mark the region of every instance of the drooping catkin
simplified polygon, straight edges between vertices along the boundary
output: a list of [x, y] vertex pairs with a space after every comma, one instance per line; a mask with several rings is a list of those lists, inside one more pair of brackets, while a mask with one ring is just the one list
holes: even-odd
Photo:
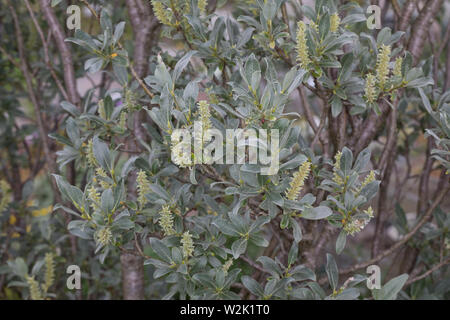
[[306, 36], [306, 26], [304, 22], [303, 21], [299, 21], [297, 25], [297, 42], [296, 46], [297, 56], [297, 61], [299, 61], [300, 65], [303, 69], [308, 69], [308, 67], [311, 62], [310, 58], [309, 57], [307, 41]]
[[311, 162], [307, 161], [306, 160], [300, 167], [298, 171], [294, 173], [293, 177], [290, 183], [290, 186], [286, 192], [286, 195], [287, 199], [292, 200], [296, 200], [301, 190], [304, 185], [304, 183], [309, 174], [311, 166]]

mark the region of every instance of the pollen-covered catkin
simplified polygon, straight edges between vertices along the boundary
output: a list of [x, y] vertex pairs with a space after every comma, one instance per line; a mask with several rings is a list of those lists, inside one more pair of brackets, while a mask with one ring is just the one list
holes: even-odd
[[398, 57], [395, 61], [394, 67], [393, 74], [395, 77], [402, 77], [402, 67], [403, 59], [402, 57]]
[[180, 142], [181, 134], [181, 130], [175, 130], [171, 135], [171, 160], [178, 166], [182, 168], [188, 167], [192, 165], [191, 154], [191, 142], [184, 139]]
[[34, 276], [27, 276], [26, 278], [29, 288], [30, 292], [30, 296], [32, 300], [43, 300], [43, 296], [40, 287], [39, 289], [39, 284], [34, 278]]
[[159, 224], [165, 235], [165, 236], [169, 236], [175, 234], [175, 231], [173, 225], [173, 216], [169, 206], [167, 205], [163, 205], [162, 208], [160, 217], [159, 222]]
[[9, 204], [11, 199], [10, 198], [9, 191], [10, 193], [10, 187], [8, 183], [4, 180], [0, 180], [0, 213], [1, 213], [6, 209]]
[[45, 275], [45, 282], [43, 286], [44, 291], [47, 292], [48, 289], [53, 285], [55, 277], [54, 257], [52, 253], [46, 253], [45, 258], [45, 264], [46, 268]]
[[306, 26], [304, 22], [303, 21], [299, 21], [297, 27], [297, 42], [296, 46], [297, 56], [297, 61], [299, 61], [300, 65], [303, 69], [307, 69], [311, 61], [309, 57], [307, 42], [306, 35]]
[[96, 241], [97, 243], [103, 245], [101, 246], [105, 246], [111, 243], [112, 241], [112, 233], [110, 228], [108, 227], [103, 227], [97, 231], [95, 235]]
[[101, 118], [106, 120], [106, 112], [103, 99], [98, 102], [98, 111], [99, 115]]
[[148, 201], [146, 197], [144, 196], [150, 191], [149, 182], [147, 176], [147, 175], [144, 170], [139, 170], [136, 181], [137, 181], [138, 201], [139, 204], [142, 209]]
[[[96, 170], [96, 174], [100, 177], [105, 179], [109, 178], [108, 177], [104, 169], [100, 167], [99, 166]], [[108, 189], [110, 186], [110, 184], [106, 181], [102, 179], [98, 179], [100, 180], [99, 182], [102, 188], [104, 189]]]
[[191, 234], [190, 235], [189, 231], [187, 231], [183, 233], [181, 241], [182, 245], [182, 249], [183, 255], [185, 258], [191, 257], [194, 251], [194, 246]]
[[200, 13], [204, 14], [206, 13], [206, 9], [208, 4], [208, 1], [206, 0], [199, 0], [198, 2], [198, 6]]
[[95, 156], [94, 157], [93, 146], [93, 139], [90, 139], [88, 142], [86, 153], [87, 161], [88, 161], [88, 165], [92, 167], [96, 167], [97, 166], [97, 162]]
[[330, 31], [334, 33], [335, 32], [338, 30], [340, 23], [340, 18], [338, 14], [336, 13], [335, 13], [331, 15], [330, 20]]
[[292, 179], [290, 183], [290, 186], [286, 192], [286, 195], [287, 199], [292, 200], [296, 200], [301, 190], [304, 185], [304, 183], [309, 174], [311, 166], [311, 162], [307, 161], [300, 166], [299, 170], [295, 173], [294, 174]]
[[375, 181], [375, 171], [371, 170], [370, 172], [365, 178], [361, 185], [360, 190], [370, 183], [374, 181]]
[[94, 185], [91, 185], [91, 187], [87, 189], [88, 193], [88, 199], [89, 199], [91, 203], [90, 204], [91, 208], [95, 211], [95, 210], [99, 209], [98, 203], [99, 204], [100, 204], [101, 198], [100, 199], [100, 194], [97, 190]]
[[162, 24], [167, 25], [172, 25], [171, 20], [172, 16], [171, 15], [171, 11], [167, 10], [160, 1], [156, 0], [151, 0], [152, 5], [153, 7], [153, 11], [156, 17]]
[[345, 184], [342, 178], [338, 173], [337, 171], [340, 170], [340, 162], [342, 154], [342, 153], [340, 150], [335, 156], [335, 161], [333, 169], [333, 181], [339, 185]]
[[382, 44], [379, 50], [378, 56], [377, 57], [376, 74], [380, 90], [383, 90], [385, 86], [389, 73], [389, 65], [391, 50], [391, 46]]
[[371, 103], [375, 102], [377, 98], [377, 93], [375, 85], [376, 85], [376, 80], [375, 76], [369, 73], [366, 77], [365, 92], [365, 97], [368, 102]]

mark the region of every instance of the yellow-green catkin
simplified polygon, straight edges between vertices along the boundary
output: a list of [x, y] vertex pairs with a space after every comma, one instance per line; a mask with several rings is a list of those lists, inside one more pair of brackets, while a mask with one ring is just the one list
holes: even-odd
[[228, 271], [232, 265], [233, 264], [233, 260], [231, 257], [229, 260], [228, 259], [224, 265], [223, 265], [222, 269], [225, 274], [229, 273], [228, 272]]
[[188, 230], [187, 231], [183, 233], [181, 241], [182, 245], [182, 249], [183, 255], [185, 258], [191, 257], [194, 251], [194, 246], [192, 237]]
[[365, 178], [361, 185], [360, 190], [366, 186], [370, 183], [374, 181], [375, 181], [376, 177], [375, 176], [375, 171], [371, 170], [370, 172]]
[[98, 102], [98, 111], [99, 115], [101, 118], [106, 120], [106, 113], [104, 105], [104, 103], [103, 99]]
[[375, 85], [376, 83], [376, 79], [374, 75], [369, 73], [366, 77], [365, 92], [365, 97], [368, 102], [371, 103], [375, 102], [377, 98], [377, 93]]
[[97, 190], [94, 185], [90, 185], [92, 186], [87, 190], [88, 192], [88, 199], [91, 200], [90, 206], [94, 211], [98, 209], [99, 209], [99, 205], [101, 201], [100, 193]]
[[337, 32], [341, 21], [339, 15], [336, 13], [335, 13], [331, 15], [330, 20], [330, 31], [334, 33], [335, 32]]
[[97, 243], [103, 245], [101, 246], [105, 246], [111, 243], [112, 241], [112, 233], [110, 228], [108, 227], [103, 227], [96, 232], [96, 241]]
[[389, 65], [391, 50], [391, 46], [382, 44], [379, 50], [378, 56], [377, 57], [376, 74], [380, 90], [383, 90], [385, 86], [389, 73]]
[[169, 236], [175, 234], [175, 231], [173, 225], [173, 216], [169, 206], [164, 204], [161, 211], [161, 215], [159, 220], [159, 224], [163, 231], [165, 235], [165, 236]]
[[88, 163], [88, 165], [92, 167], [96, 167], [97, 166], [97, 162], [93, 152], [93, 139], [90, 139], [88, 142], [86, 154], [87, 159]]
[[374, 216], [373, 208], [370, 206], [365, 210], [364, 209], [364, 213], [365, 213], [370, 217], [368, 218], [373, 218]]
[[208, 1], [206, 0], [198, 0], [198, 6], [200, 13], [204, 14], [206, 13], [206, 9], [208, 4]]
[[399, 77], [402, 78], [402, 67], [403, 59], [402, 57], [398, 57], [395, 61], [394, 67], [393, 74], [395, 77]]
[[43, 300], [43, 296], [41, 291], [39, 287], [39, 283], [34, 279], [34, 276], [27, 276], [26, 279], [29, 287], [31, 299], [34, 300]]
[[126, 130], [126, 126], [128, 118], [127, 116], [127, 112], [123, 111], [122, 111], [120, 115], [119, 123], [119, 127], [123, 130]]
[[155, 0], [151, 0], [152, 5], [153, 7], [153, 11], [156, 17], [162, 24], [171, 26], [172, 24], [171, 20], [172, 16], [171, 11], [167, 10], [160, 1]]
[[136, 109], [137, 109], [137, 103], [135, 95], [132, 90], [126, 89], [125, 92], [125, 106], [126, 110], [130, 112]]
[[344, 226], [343, 228], [345, 232], [349, 235], [353, 235], [363, 230], [365, 227], [370, 221], [374, 216], [372, 207], [370, 205], [366, 210], [362, 211], [369, 217], [365, 218], [356, 218], [352, 217]]
[[182, 168], [188, 167], [192, 165], [192, 162], [190, 148], [190, 142], [185, 141], [179, 142], [181, 135], [181, 131], [174, 131], [171, 136], [171, 160], [178, 166]]
[[150, 191], [149, 182], [147, 178], [147, 174], [143, 170], [139, 170], [136, 181], [137, 181], [137, 184], [138, 202], [141, 208], [143, 208], [147, 202], [148, 201], [145, 195]]
[[335, 156], [335, 161], [333, 169], [334, 173], [333, 174], [333, 181], [339, 185], [345, 184], [342, 178], [337, 172], [339, 169], [340, 171], [340, 162], [342, 154], [342, 153], [340, 150]]
[[6, 209], [10, 202], [10, 186], [4, 179], [0, 180], [0, 213], [1, 213]]
[[[107, 179], [108, 177], [104, 169], [100, 167], [99, 166], [96, 170], [96, 173], [99, 177]], [[110, 186], [110, 184], [106, 181], [102, 179], [98, 179], [100, 180], [99, 182], [102, 188], [104, 189], [108, 189]]]
[[204, 131], [212, 127], [210, 118], [211, 116], [208, 102], [204, 100], [202, 100], [198, 102], [199, 111], [200, 115], [200, 119], [202, 123], [202, 127], [203, 131]]
[[299, 61], [300, 65], [303, 69], [308, 69], [308, 67], [311, 62], [311, 61], [309, 57], [308, 49], [306, 35], [306, 26], [304, 22], [303, 21], [299, 21], [297, 27], [297, 42], [296, 46], [297, 56], [297, 61]]
[[55, 278], [55, 274], [54, 257], [52, 253], [46, 253], [45, 258], [45, 264], [46, 268], [45, 275], [45, 283], [44, 281], [43, 288], [44, 292], [47, 292], [49, 288], [53, 285]]
[[312, 20], [309, 22], [309, 26], [317, 33], [319, 33], [319, 28], [317, 24]]
[[300, 167], [298, 171], [294, 173], [293, 177], [290, 183], [290, 186], [286, 192], [286, 195], [287, 199], [292, 200], [296, 200], [301, 190], [304, 185], [304, 183], [310, 172], [311, 164], [311, 162], [307, 161], [306, 160]]

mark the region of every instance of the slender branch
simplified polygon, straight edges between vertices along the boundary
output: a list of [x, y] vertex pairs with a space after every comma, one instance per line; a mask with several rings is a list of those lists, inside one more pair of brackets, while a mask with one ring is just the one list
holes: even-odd
[[410, 279], [406, 282], [405, 287], [408, 286], [413, 283], [423, 279], [427, 277], [434, 272], [439, 269], [446, 265], [450, 264], [450, 258], [447, 258], [447, 259], [434, 266], [430, 269], [419, 276], [415, 277]]
[[77, 84], [75, 75], [74, 66], [72, 55], [68, 45], [65, 41], [66, 37], [63, 29], [57, 19], [53, 10], [50, 6], [50, 0], [39, 0], [40, 5], [54, 37], [56, 45], [61, 56], [64, 73], [64, 79], [69, 99], [72, 104], [79, 106], [80, 102], [80, 98], [77, 89]]

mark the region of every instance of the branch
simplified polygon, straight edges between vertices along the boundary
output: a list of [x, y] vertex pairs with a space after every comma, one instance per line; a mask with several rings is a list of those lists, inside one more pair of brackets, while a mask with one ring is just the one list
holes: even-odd
[[446, 188], [442, 189], [440, 193], [436, 197], [436, 198], [425, 214], [413, 229], [400, 240], [393, 245], [389, 248], [379, 254], [375, 257], [369, 260], [355, 265], [349, 268], [341, 270], [339, 273], [342, 274], [347, 274], [355, 271], [359, 269], [364, 268], [372, 264], [376, 263], [392, 253], [403, 245], [411, 239], [415, 234], [428, 220], [431, 216], [434, 210], [439, 204], [450, 189], [448, 185]]
[[72, 55], [68, 45], [65, 41], [66, 37], [63, 29], [59, 23], [52, 8], [50, 6], [50, 0], [39, 0], [42, 9], [48, 24], [49, 24], [52, 33], [55, 40], [56, 45], [61, 56], [64, 72], [64, 80], [66, 87], [68, 96], [71, 103], [75, 105], [79, 106], [80, 102], [80, 98], [78, 94], [75, 73], [73, 63]]
[[[41, 114], [40, 103], [34, 91], [32, 78], [26, 60], [23, 36], [21, 31], [18, 17], [16, 12], [10, 1], [11, 0], [7, 0], [7, 4], [11, 14], [15, 28], [15, 31], [20, 60], [20, 68], [25, 78], [27, 90], [34, 108], [38, 129], [43, 145], [44, 153], [50, 173], [57, 173], [57, 166], [50, 152], [48, 137]], [[61, 202], [60, 195], [57, 188], [55, 180], [50, 177], [51, 184], [54, 191], [57, 202]]]
[[446, 265], [450, 264], [450, 258], [447, 258], [447, 259], [436, 265], [432, 267], [432, 268], [421, 275], [416, 277], [412, 278], [406, 282], [405, 287], [417, 281], [421, 280], [425, 278], [431, 274], [435, 271]]
[[422, 53], [425, 43], [429, 26], [442, 5], [442, 0], [429, 0], [424, 6], [415, 22], [414, 22], [408, 47], [408, 51], [412, 54], [414, 59], [414, 63], [417, 63]]
[[44, 60], [56, 84], [64, 99], [68, 101], [71, 100], [68, 95], [65, 89], [60, 80], [57, 76], [50, 59], [49, 54], [48, 46], [46, 41], [41, 27], [40, 27], [38, 22], [35, 16], [30, 4], [28, 0], [24, 0], [29, 13], [35, 27], [38, 33], [42, 43], [44, 52]]

